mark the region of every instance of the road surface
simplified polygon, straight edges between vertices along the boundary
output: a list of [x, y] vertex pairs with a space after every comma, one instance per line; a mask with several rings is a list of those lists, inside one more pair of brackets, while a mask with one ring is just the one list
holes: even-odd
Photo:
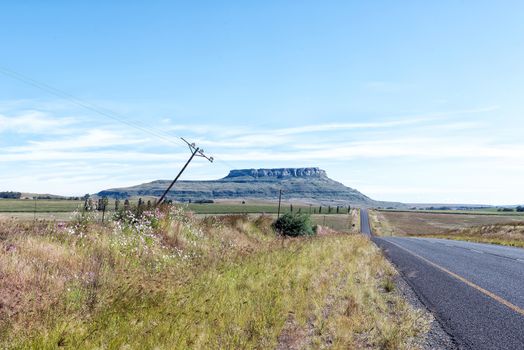
[[[397, 237], [381, 237], [371, 236], [372, 240], [383, 250], [416, 293], [419, 298], [435, 315], [443, 327], [452, 337], [460, 348], [471, 349], [524, 349], [524, 249], [441, 239]], [[363, 234], [370, 234], [368, 211], [361, 210], [361, 221]]]
[[361, 216], [360, 214], [361, 232], [364, 234], [368, 236], [371, 236], [371, 227], [369, 223], [369, 217], [367, 209], [362, 208], [361, 210], [360, 208]]

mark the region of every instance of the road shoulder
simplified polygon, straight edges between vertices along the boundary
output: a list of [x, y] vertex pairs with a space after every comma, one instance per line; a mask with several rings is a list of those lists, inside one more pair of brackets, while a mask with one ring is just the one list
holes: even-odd
[[424, 338], [420, 339], [419, 346], [425, 350], [455, 350], [460, 348], [454, 340], [451, 335], [446, 332], [435, 316], [424, 304], [419, 298], [415, 292], [407, 282], [396, 266], [392, 263], [398, 274], [395, 280], [395, 284], [400, 295], [415, 309], [425, 311], [423, 312], [431, 316], [431, 320], [430, 329]]

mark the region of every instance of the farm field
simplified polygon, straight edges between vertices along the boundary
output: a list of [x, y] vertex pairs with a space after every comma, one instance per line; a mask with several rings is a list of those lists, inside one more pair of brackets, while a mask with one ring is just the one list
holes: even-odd
[[[0, 213], [19, 212], [63, 212], [72, 212], [83, 207], [84, 201], [66, 200], [32, 200], [0, 199]], [[278, 213], [278, 203], [264, 202], [246, 202], [246, 204], [229, 202], [216, 202], [218, 203], [201, 204], [189, 203], [178, 204], [198, 214], [220, 214], [243, 213]], [[319, 210], [319, 205], [311, 206], [302, 204], [286, 203], [282, 203], [281, 208], [281, 213], [289, 212], [293, 205], [293, 211], [299, 211], [305, 213], [318, 214]], [[331, 207], [330, 212], [328, 213], [329, 206], [322, 206], [322, 214], [334, 214], [336, 213], [336, 207]], [[114, 200], [110, 200], [108, 206], [109, 211], [114, 210]], [[347, 208], [339, 208], [340, 213], [347, 213]], [[139, 199], [133, 199], [130, 202], [135, 205]], [[123, 205], [123, 201], [120, 201], [120, 205]], [[143, 200], [147, 203], [147, 198]]]
[[[73, 216], [73, 212], [83, 208], [84, 201], [57, 200], [20, 200], [2, 199], [0, 202], [0, 219], [9, 219], [32, 220], [37, 219], [65, 221], [69, 221]], [[274, 217], [278, 211], [278, 206], [276, 203], [264, 202], [257, 202], [241, 204], [241, 202], [235, 203], [231, 202], [221, 202], [209, 204], [180, 204], [181, 207], [202, 216], [215, 215], [238, 214], [267, 214]], [[324, 214], [312, 214], [312, 219], [315, 224], [326, 226], [339, 231], [350, 231], [355, 228], [351, 224], [360, 222], [350, 218], [347, 213], [347, 208], [339, 208], [340, 214], [336, 214], [336, 207], [331, 208], [331, 214], [327, 214], [329, 209], [327, 206], [321, 209]], [[283, 214], [291, 211], [291, 205], [293, 205], [293, 212], [299, 212], [306, 213], [319, 211], [319, 207], [300, 204], [283, 203], [281, 207], [281, 213]], [[114, 201], [110, 201], [105, 216], [110, 217], [114, 212]], [[95, 212], [93, 215], [99, 220], [103, 219], [101, 213]], [[130, 202], [135, 204], [139, 201], [135, 199]]]
[[[311, 219], [313, 224], [318, 225], [324, 226], [337, 231], [343, 232], [360, 233], [360, 215], [358, 209], [352, 209], [350, 215], [344, 214], [338, 214], [324, 215], [312, 214]], [[268, 216], [274, 219], [277, 217], [275, 214], [269, 214]], [[255, 217], [259, 214], [249, 214]]]
[[510, 211], [498, 211], [498, 208], [492, 208], [473, 209], [467, 210], [425, 210], [421, 209], [411, 210], [386, 209], [380, 209], [381, 212], [395, 212], [418, 213], [429, 213], [440, 214], [475, 215], [493, 215], [516, 216], [524, 216], [524, 212]]
[[524, 215], [486, 215], [462, 214], [411, 212], [377, 211], [370, 211], [370, 220], [375, 234], [382, 236], [410, 236], [433, 237], [465, 240], [479, 242], [500, 244], [514, 246], [524, 246]]
[[1, 223], [0, 262], [0, 348], [64, 348], [68, 349], [115, 348], [153, 348], [164, 349], [211, 348], [249, 349], [262, 348], [357, 348], [414, 349], [423, 340], [432, 316], [410, 306], [397, 291], [394, 280], [396, 272], [376, 247], [362, 235], [333, 234], [305, 239], [282, 239], [272, 231], [269, 217], [242, 215], [197, 217], [176, 207], [166, 213], [139, 223], [123, 222], [117, 225], [102, 226], [92, 219], [80, 218], [62, 226], [40, 220], [35, 224], [13, 221]]
[[326, 226], [332, 229], [343, 232], [360, 232], [359, 219], [359, 215], [357, 210], [352, 211], [351, 215], [343, 214], [345, 215], [340, 214], [338, 215], [334, 214], [330, 215], [311, 215], [312, 220], [314, 224], [319, 225]]
[[28, 212], [47, 213], [72, 212], [82, 207], [84, 202], [83, 201], [69, 200], [37, 200], [15, 199], [0, 199], [0, 213]]
[[35, 212], [37, 213], [31, 212], [0, 212], [0, 220], [8, 220], [31, 221], [37, 220], [58, 221], [71, 221], [73, 212], [66, 211], [68, 212]]
[[[257, 203], [253, 204], [248, 203], [244, 204], [223, 203], [219, 202], [218, 203], [206, 204], [183, 204], [190, 210], [196, 213], [203, 214], [219, 214], [242, 213], [262, 213], [273, 214], [278, 212], [278, 205], [269, 203], [261, 204]], [[293, 205], [293, 211], [300, 211], [305, 213], [309, 212], [309, 206], [299, 205]], [[290, 212], [290, 204], [283, 204], [281, 207], [281, 213]], [[326, 206], [323, 210], [327, 210]], [[315, 209], [319, 210], [316, 206]]]

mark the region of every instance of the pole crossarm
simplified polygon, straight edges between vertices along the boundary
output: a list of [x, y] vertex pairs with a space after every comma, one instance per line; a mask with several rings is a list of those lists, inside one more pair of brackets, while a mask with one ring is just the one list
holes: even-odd
[[205, 158], [206, 159], [212, 163], [214, 160], [214, 158], [213, 157], [209, 157], [204, 154], [204, 150], [200, 148], [196, 147], [195, 143], [191, 143], [184, 139], [184, 138], [180, 138], [188, 145], [189, 148], [192, 153], [196, 151], [196, 156]]

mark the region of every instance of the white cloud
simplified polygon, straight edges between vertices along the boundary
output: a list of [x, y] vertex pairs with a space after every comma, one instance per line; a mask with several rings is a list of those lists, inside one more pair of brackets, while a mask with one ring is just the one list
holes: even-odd
[[524, 157], [524, 145], [492, 145], [472, 139], [459, 140], [452, 138], [411, 138], [334, 144], [325, 143], [316, 145], [302, 144], [294, 145], [293, 149], [263, 150], [253, 150], [238, 152], [217, 153], [217, 157], [230, 161], [255, 159], [260, 160], [326, 160], [330, 159], [349, 160], [359, 158], [376, 158], [409, 157], [416, 159], [423, 159], [492, 158], [520, 160]]
[[72, 118], [54, 118], [45, 113], [38, 111], [29, 111], [10, 117], [0, 114], [0, 133], [6, 132], [21, 133], [31, 133], [35, 134], [42, 133], [50, 133], [54, 134], [63, 133], [63, 128], [69, 126], [76, 121]]
[[57, 150], [85, 149], [90, 148], [105, 148], [119, 146], [142, 144], [148, 141], [145, 139], [136, 139], [133, 137], [127, 137], [123, 134], [109, 130], [97, 129], [85, 130], [81, 134], [71, 137], [42, 141], [29, 141], [28, 145], [8, 148], [7, 151], [18, 152], [37, 152]]
[[139, 152], [127, 150], [115, 151], [101, 150], [103, 151], [87, 151], [77, 152], [55, 151], [49, 151], [14, 153], [0, 155], [0, 162], [17, 162], [40, 161], [123, 161], [135, 163], [145, 163], [159, 161], [172, 161], [181, 160], [187, 158], [187, 153], [165, 153]]
[[417, 118], [415, 119], [408, 119], [388, 121], [368, 123], [333, 123], [310, 125], [298, 127], [279, 129], [275, 130], [273, 134], [280, 135], [289, 135], [320, 132], [327, 132], [347, 130], [358, 129], [365, 129], [388, 128], [416, 124], [429, 121], [427, 118]]

